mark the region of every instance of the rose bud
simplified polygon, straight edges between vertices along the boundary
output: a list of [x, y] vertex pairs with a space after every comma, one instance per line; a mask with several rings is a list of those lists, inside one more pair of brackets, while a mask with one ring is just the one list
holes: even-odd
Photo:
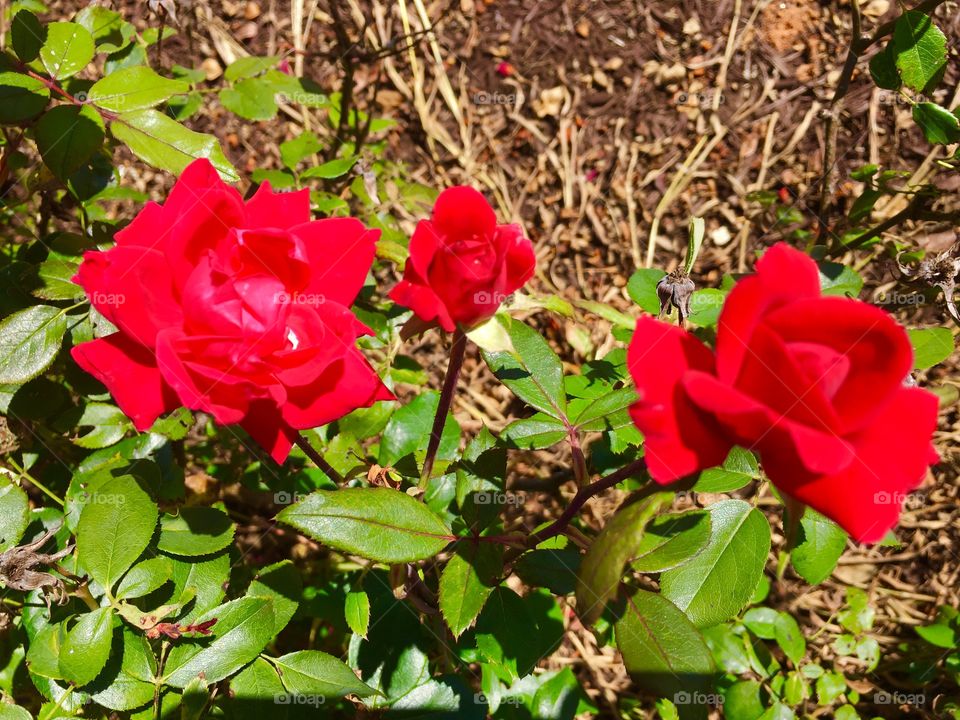
[[84, 288], [94, 307], [119, 329], [114, 333], [74, 347], [71, 354], [77, 363], [104, 384], [140, 432], [148, 429], [159, 416], [181, 405], [208, 413], [222, 424], [239, 424], [280, 463], [285, 459], [300, 430], [324, 425], [354, 410], [393, 397], [355, 345], [359, 336], [372, 333], [349, 310], [372, 265], [379, 231], [366, 229], [356, 218], [336, 218], [311, 221], [309, 191], [277, 194], [265, 182], [247, 203], [236, 189], [226, 185], [208, 160], [196, 160], [185, 170], [162, 206], [151, 202], [115, 237], [116, 245], [106, 252], [87, 252], [74, 280]]
[[937, 455], [930, 442], [937, 423], [938, 398], [930, 392], [903, 384], [913, 365], [912, 348], [906, 332], [885, 311], [854, 299], [821, 296], [818, 267], [811, 258], [781, 242], [768, 250], [757, 264], [757, 274], [740, 280], [729, 294], [719, 319], [715, 352], [684, 330], [648, 317], [639, 318], [628, 354], [628, 365], [640, 398], [630, 409], [634, 421], [645, 436], [645, 459], [654, 481], [664, 484], [720, 464], [735, 445], [757, 452], [766, 475], [787, 500], [809, 506], [838, 523], [858, 541], [875, 542], [896, 524], [906, 494], [919, 486]]
[[470, 187], [458, 186], [446, 189], [438, 197], [430, 220], [421, 220], [411, 239], [403, 278], [389, 294], [395, 302], [411, 309], [420, 320], [430, 325], [438, 325], [447, 331], [453, 331], [457, 325], [471, 326], [493, 316], [503, 301], [527, 282], [535, 270], [535, 256], [532, 244], [517, 224], [498, 225], [494, 210], [480, 192]]

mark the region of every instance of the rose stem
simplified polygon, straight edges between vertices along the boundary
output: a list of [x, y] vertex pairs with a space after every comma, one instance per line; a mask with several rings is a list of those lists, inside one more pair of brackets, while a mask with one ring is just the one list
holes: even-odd
[[326, 474], [330, 480], [339, 485], [344, 482], [344, 478], [324, 459], [322, 455], [311, 446], [307, 438], [302, 435], [298, 435], [294, 443], [314, 462], [314, 464]]
[[426, 488], [432, 472], [435, 458], [439, 447], [446, 418], [452, 404], [453, 397], [464, 359], [467, 339], [459, 325], [455, 330], [452, 348], [437, 410], [434, 420], [428, 447], [421, 474], [420, 488]]

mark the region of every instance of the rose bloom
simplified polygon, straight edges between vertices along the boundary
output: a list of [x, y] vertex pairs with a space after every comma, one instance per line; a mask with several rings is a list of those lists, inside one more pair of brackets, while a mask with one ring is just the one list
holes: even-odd
[[87, 252], [74, 280], [84, 288], [94, 307], [119, 329], [117, 333], [76, 346], [71, 355], [81, 367], [104, 383], [138, 430], [147, 430], [157, 417], [182, 405], [209, 413], [221, 424], [239, 423], [278, 462], [284, 461], [300, 430], [324, 425], [358, 408], [394, 398], [356, 347], [356, 337], [371, 333], [348, 309], [360, 290], [373, 261], [378, 231], [368, 230], [355, 218], [336, 218], [311, 221], [308, 190], [277, 194], [265, 182], [247, 203], [237, 190], [224, 184], [208, 160], [196, 160], [183, 172], [163, 206], [151, 202], [115, 237], [116, 245], [106, 252]]
[[859, 541], [875, 542], [896, 524], [906, 494], [918, 486], [937, 457], [930, 440], [937, 424], [937, 397], [926, 391], [903, 384], [912, 367], [912, 349], [906, 332], [883, 310], [853, 299], [821, 296], [817, 264], [807, 256], [781, 242], [768, 250], [757, 264], [757, 274], [739, 281], [729, 295], [719, 319], [715, 352], [680, 328], [646, 317], [639, 319], [628, 353], [628, 366], [637, 386], [639, 401], [631, 409], [633, 420], [645, 435], [646, 461], [653, 479], [664, 484], [722, 462], [735, 444], [758, 452], [766, 476], [785, 495], [833, 519]]
[[390, 293], [390, 297], [399, 304], [409, 308], [425, 323], [438, 325], [447, 331], [453, 331], [457, 325], [472, 326], [494, 315], [503, 301], [527, 282], [534, 272], [536, 260], [532, 244], [524, 235], [521, 227], [515, 224], [499, 225], [493, 209], [479, 191], [464, 185], [445, 189], [436, 200], [431, 219], [420, 221], [411, 239], [403, 278]]

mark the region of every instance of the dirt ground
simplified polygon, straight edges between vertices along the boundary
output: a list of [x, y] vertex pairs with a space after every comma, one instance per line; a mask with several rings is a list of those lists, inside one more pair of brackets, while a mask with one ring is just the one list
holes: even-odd
[[[503, 216], [521, 221], [536, 245], [540, 266], [533, 289], [630, 307], [624, 288], [630, 274], [649, 260], [669, 271], [683, 259], [689, 215], [706, 217], [708, 242], [693, 276], [700, 287], [717, 286], [723, 273], [748, 271], [756, 251], [781, 239], [792, 229], [769, 219], [747, 195], [758, 190], [778, 190], [814, 230], [825, 140], [824, 119], [851, 37], [848, 3], [836, 0], [700, 0], [615, 2], [611, 0], [334, 0], [357, 48], [346, 61], [339, 52], [326, 0], [210, 2], [179, 2], [179, 35], [166, 44], [161, 63], [220, 68], [244, 54], [278, 54], [330, 92], [339, 90], [345, 61], [355, 62], [356, 98], [362, 108], [397, 121], [384, 155], [401, 163], [408, 177], [431, 186], [468, 182], [481, 187], [496, 201]], [[845, 583], [870, 590], [878, 605], [878, 638], [889, 654], [914, 625], [930, 621], [938, 604], [958, 604], [960, 517], [957, 504], [958, 416], [955, 402], [944, 408], [937, 443], [944, 460], [901, 521], [901, 548], [849, 547], [833, 579], [812, 590], [790, 580], [774, 588], [773, 599], [796, 613], [808, 630], [832, 628]], [[848, 173], [869, 162], [956, 190], [959, 179], [938, 169], [935, 153], [910, 118], [910, 108], [893, 93], [875, 88], [862, 61], [848, 93], [841, 121], [830, 218], [838, 217], [860, 190]], [[285, 115], [279, 123], [242, 123], [211, 101], [193, 127], [218, 134], [238, 168], [280, 167], [278, 143], [302, 130], [304, 119]], [[599, 705], [630, 691], [630, 683], [609, 650], [601, 650], [571, 615], [568, 642], [553, 662], [572, 664]], [[454, 410], [468, 432], [485, 416], [494, 427], [502, 426], [513, 410], [509, 393], [481, 390], [491, 386], [481, 364], [467, 360], [471, 391]], [[926, 222], [899, 229], [897, 238], [930, 251], [942, 251], [956, 240], [955, 229]], [[867, 267], [864, 299], [890, 291], [899, 276], [894, 262], [880, 257]], [[940, 304], [899, 309], [898, 318], [911, 327], [951, 323]], [[866, 33], [899, 13], [889, 0], [861, 0]], [[938, 24], [950, 38], [960, 38], [960, 11], [949, 1], [937, 11]], [[567, 328], [553, 320], [547, 329], [569, 362], [582, 360], [565, 340]], [[411, 229], [415, 214], [389, 195], [384, 207]], [[957, 367], [948, 363], [921, 377], [921, 382], [949, 382]], [[955, 107], [960, 67], [953, 61], [943, 84]], [[125, 2], [128, 15], [154, 24], [147, 2]], [[593, 344], [612, 343], [607, 325], [594, 322]], [[610, 499], [590, 507], [599, 523], [615, 502]], [[880, 219], [901, 209], [895, 200], [877, 209]], [[554, 512], [559, 500], [544, 497], [543, 513]], [[135, 180], [153, 193], [158, 187], [149, 176]], [[869, 250], [855, 257], [858, 267], [871, 257]], [[565, 456], [546, 459], [563, 467]], [[64, 10], [87, 3], [60, 3]], [[307, 118], [320, 133], [322, 121]]]

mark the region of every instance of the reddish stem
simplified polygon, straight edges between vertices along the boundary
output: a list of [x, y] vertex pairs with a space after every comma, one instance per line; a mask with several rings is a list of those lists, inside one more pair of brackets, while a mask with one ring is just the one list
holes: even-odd
[[420, 486], [425, 489], [430, 479], [435, 459], [440, 443], [445, 422], [452, 404], [453, 397], [464, 359], [467, 340], [465, 333], [458, 326], [454, 332], [454, 338], [449, 361], [436, 414], [434, 419], [427, 451], [422, 470]]

